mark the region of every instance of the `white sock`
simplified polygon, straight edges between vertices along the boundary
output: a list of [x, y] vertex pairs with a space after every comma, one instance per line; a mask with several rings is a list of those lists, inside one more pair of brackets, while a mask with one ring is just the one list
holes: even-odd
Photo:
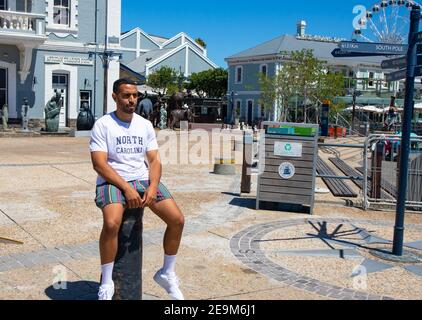
[[101, 285], [113, 284], [112, 277], [114, 265], [114, 262], [107, 264], [101, 266], [102, 280]]
[[164, 255], [164, 262], [163, 269], [162, 269], [164, 274], [174, 274], [175, 272], [175, 268], [176, 256], [174, 256]]

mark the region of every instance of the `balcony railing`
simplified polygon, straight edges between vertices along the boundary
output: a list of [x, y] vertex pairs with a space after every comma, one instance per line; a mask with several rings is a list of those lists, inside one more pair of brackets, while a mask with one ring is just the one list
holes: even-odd
[[41, 14], [27, 13], [23, 12], [7, 11], [0, 10], [0, 32], [18, 33], [22, 33], [39, 36], [45, 36], [45, 15]]

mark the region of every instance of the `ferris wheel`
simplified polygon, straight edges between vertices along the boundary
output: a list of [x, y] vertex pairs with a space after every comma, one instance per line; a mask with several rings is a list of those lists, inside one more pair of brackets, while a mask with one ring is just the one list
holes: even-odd
[[408, 41], [408, 34], [410, 26], [410, 12], [413, 5], [419, 5], [416, 1], [404, 0], [382, 0], [372, 5], [357, 21], [358, 27], [356, 25], [352, 37], [353, 40], [368, 42], [388, 43], [393, 44], [406, 44]]

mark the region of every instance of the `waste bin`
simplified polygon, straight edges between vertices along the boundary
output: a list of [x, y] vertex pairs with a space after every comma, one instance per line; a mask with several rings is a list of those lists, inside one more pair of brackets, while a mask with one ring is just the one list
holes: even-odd
[[256, 207], [259, 211], [264, 203], [268, 203], [284, 205], [282, 211], [296, 211], [306, 209], [311, 214], [313, 213], [314, 201], [314, 195], [316, 176], [316, 166], [318, 146], [318, 138], [319, 126], [310, 124], [281, 123], [275, 122], [265, 122], [261, 125], [263, 130], [261, 133], [259, 155], [259, 169]]

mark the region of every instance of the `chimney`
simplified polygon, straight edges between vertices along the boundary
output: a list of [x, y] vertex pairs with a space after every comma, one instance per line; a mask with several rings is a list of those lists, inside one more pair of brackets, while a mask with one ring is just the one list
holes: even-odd
[[302, 37], [304, 37], [306, 34], [306, 25], [307, 27], [306, 21], [302, 20], [297, 23], [297, 36]]

